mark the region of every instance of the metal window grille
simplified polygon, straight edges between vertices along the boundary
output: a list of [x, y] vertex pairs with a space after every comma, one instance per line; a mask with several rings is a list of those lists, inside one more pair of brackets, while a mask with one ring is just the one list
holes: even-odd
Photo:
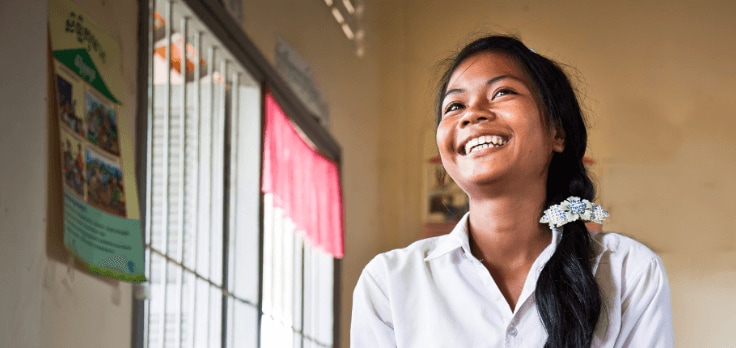
[[149, 51], [145, 215], [146, 249], [150, 294], [143, 304], [138, 344], [146, 347], [332, 347], [334, 334], [334, 261], [331, 256], [314, 249], [294, 232], [293, 225], [260, 191], [261, 159], [261, 85], [184, 1], [149, 1]]

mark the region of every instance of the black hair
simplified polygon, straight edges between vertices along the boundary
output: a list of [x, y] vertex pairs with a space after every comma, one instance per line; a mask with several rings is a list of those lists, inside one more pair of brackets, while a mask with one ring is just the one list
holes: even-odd
[[[553, 155], [548, 171], [545, 206], [559, 203], [571, 195], [590, 200], [595, 196], [595, 188], [583, 164], [587, 143], [587, 135], [585, 121], [574, 89], [563, 69], [555, 62], [533, 51], [516, 38], [498, 35], [480, 38], [465, 46], [454, 58], [441, 78], [436, 101], [437, 123], [441, 121], [442, 113], [441, 103], [452, 73], [465, 59], [482, 52], [495, 52], [505, 54], [516, 61], [531, 81], [542, 112], [548, 125], [557, 129], [564, 137], [564, 151]], [[601, 310], [601, 296], [592, 271], [593, 250], [589, 233], [582, 221], [565, 224], [559, 245], [539, 275], [535, 293], [538, 311], [548, 336], [545, 347], [590, 347], [595, 329]]]

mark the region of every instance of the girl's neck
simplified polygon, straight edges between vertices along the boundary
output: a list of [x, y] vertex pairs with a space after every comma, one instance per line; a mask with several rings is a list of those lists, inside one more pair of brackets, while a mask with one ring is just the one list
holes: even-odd
[[481, 258], [488, 263], [502, 265], [533, 262], [542, 250], [549, 244], [551, 237], [550, 230], [538, 222], [542, 212], [544, 203], [544, 196], [534, 198], [527, 195], [517, 195], [515, 196], [504, 196], [470, 201], [469, 238], [476, 257]]

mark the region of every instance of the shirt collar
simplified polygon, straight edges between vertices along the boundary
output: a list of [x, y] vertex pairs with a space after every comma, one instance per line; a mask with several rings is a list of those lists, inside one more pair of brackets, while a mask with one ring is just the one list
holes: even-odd
[[469, 213], [466, 213], [458, 222], [450, 233], [439, 237], [435, 245], [434, 249], [430, 251], [424, 260], [429, 261], [440, 257], [450, 252], [460, 248], [469, 255], [470, 251], [468, 233], [468, 223]]
[[[449, 234], [439, 237], [435, 245], [434, 249], [430, 251], [424, 260], [429, 261], [438, 258], [455, 250], [460, 249], [468, 256], [473, 257], [470, 249], [468, 233], [468, 229], [469, 211], [461, 218], [453, 229]], [[549, 259], [559, 243], [562, 235], [562, 230], [552, 226], [552, 237], [550, 245], [546, 248], [543, 263], [546, 264], [546, 261]]]

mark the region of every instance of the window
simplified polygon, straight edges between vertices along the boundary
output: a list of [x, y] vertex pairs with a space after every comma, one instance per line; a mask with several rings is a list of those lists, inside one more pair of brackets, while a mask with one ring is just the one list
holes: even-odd
[[[330, 347], [335, 344], [337, 277], [339, 262], [305, 234], [276, 201], [275, 195], [261, 193], [263, 116], [264, 84], [282, 100], [293, 102], [281, 83], [228, 16], [222, 17], [207, 11], [226, 12], [219, 3], [204, 1], [153, 1], [149, 3], [148, 21], [142, 21], [149, 33], [147, 52], [148, 107], [145, 113], [145, 210], [146, 256], [149, 293], [146, 300], [137, 302], [135, 345], [143, 347]], [[295, 122], [312, 143], [329, 145], [319, 150], [340, 159], [334, 142], [317, 128], [297, 118]], [[292, 111], [289, 115], [300, 116], [302, 109], [289, 103]], [[222, 39], [217, 33], [224, 29], [229, 35]], [[256, 55], [255, 61], [246, 58]]]
[[265, 112], [263, 189], [265, 193], [264, 206], [264, 283], [262, 334], [264, 346], [271, 347], [297, 346], [318, 347], [331, 346], [333, 323], [333, 272], [332, 255], [342, 256], [342, 234], [331, 233], [342, 229], [339, 180], [336, 166], [313, 149], [301, 138], [272, 96], [268, 94], [265, 99]]

